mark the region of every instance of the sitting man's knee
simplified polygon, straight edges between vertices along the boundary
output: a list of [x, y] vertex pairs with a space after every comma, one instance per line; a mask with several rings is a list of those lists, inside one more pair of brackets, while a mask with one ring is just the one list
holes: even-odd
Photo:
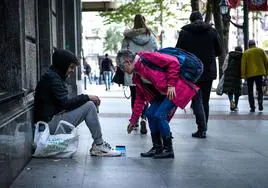
[[93, 108], [91, 107], [96, 107], [93, 101], [89, 101], [85, 103], [87, 106]]
[[83, 106], [88, 110], [92, 110], [92, 109], [96, 110], [96, 107], [93, 101], [90, 101], [86, 102]]

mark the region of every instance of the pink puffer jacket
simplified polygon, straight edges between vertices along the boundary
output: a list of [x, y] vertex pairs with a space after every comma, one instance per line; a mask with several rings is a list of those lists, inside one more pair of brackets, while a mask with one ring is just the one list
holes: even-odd
[[144, 88], [143, 83], [141, 77], [151, 82], [154, 87], [162, 94], [166, 95], [168, 86], [175, 86], [176, 92], [176, 97], [172, 101], [174, 104], [182, 109], [186, 108], [185, 107], [194, 96], [199, 89], [195, 84], [189, 82], [184, 79], [181, 79], [179, 72], [180, 68], [177, 58], [170, 55], [164, 54], [157, 52], [149, 52], [144, 51], [137, 54], [147, 60], [148, 60], [159, 67], [163, 68], [165, 72], [157, 70], [152, 69], [142, 63], [140, 57], [134, 65], [135, 70], [133, 78], [133, 83], [136, 84], [136, 98], [130, 121], [131, 123], [136, 124], [141, 114], [146, 103], [150, 103], [154, 99], [154, 95]]

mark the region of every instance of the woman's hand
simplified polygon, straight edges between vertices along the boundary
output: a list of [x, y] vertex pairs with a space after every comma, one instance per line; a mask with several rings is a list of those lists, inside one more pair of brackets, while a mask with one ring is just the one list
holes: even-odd
[[175, 88], [174, 86], [170, 86], [168, 87], [167, 96], [169, 100], [171, 100], [176, 97], [176, 93]]
[[135, 127], [135, 124], [129, 123], [128, 128], [127, 126], [127, 131], [129, 135]]

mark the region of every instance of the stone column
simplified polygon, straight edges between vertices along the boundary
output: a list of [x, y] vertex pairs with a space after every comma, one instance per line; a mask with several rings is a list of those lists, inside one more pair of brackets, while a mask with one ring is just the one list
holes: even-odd
[[38, 17], [39, 37], [39, 58], [41, 74], [42, 75], [47, 69], [51, 64], [52, 60], [52, 34], [51, 32], [52, 28], [51, 24], [52, 20], [51, 15], [51, 5], [50, 0], [38, 0]]
[[37, 11], [37, 5], [36, 1], [32, 1], [28, 0], [24, 3], [25, 16], [25, 20], [23, 25], [25, 25], [25, 51], [24, 49], [25, 56], [25, 60], [26, 61], [22, 62], [23, 72], [22, 77], [23, 75], [23, 81], [22, 85], [24, 89], [29, 92], [34, 91], [35, 88], [37, 84], [37, 78], [39, 77], [38, 56], [38, 38], [38, 34], [37, 17], [36, 19]]
[[57, 47], [60, 48], [64, 48], [65, 46], [65, 23], [64, 16], [65, 18], [65, 13], [64, 8], [65, 10], [64, 1], [65, 0], [57, 0]]
[[56, 0], [51, 0], [51, 18], [52, 24], [51, 22], [52, 26], [51, 24], [52, 32], [52, 45], [53, 49], [57, 48], [58, 46], [57, 41], [58, 43], [58, 33], [57, 35], [58, 31], [57, 18], [58, 15], [56, 14], [58, 13], [57, 10], [57, 4]]
[[[76, 14], [77, 8], [77, 1], [75, 0], [65, 0], [65, 21], [69, 23], [65, 25], [65, 39], [66, 43], [65, 44], [65, 48], [71, 51], [77, 55], [78, 54], [77, 49], [77, 12]], [[71, 96], [73, 96], [77, 94], [77, 87], [76, 83], [77, 77], [77, 72], [75, 72], [75, 73], [71, 75], [70, 80], [69, 92]]]
[[1, 17], [0, 26], [0, 83], [0, 93], [4, 94], [8, 92], [15, 93], [22, 90], [22, 86], [21, 77], [22, 79], [21, 61], [24, 60], [24, 55], [21, 50], [22, 48], [21, 36], [23, 36], [22, 28], [23, 18], [21, 14], [21, 0], [16, 1], [4, 0], [0, 0], [0, 19]]
[[27, 91], [31, 90], [35, 87], [37, 78], [36, 71], [36, 34], [35, 25], [36, 9], [34, 0], [1, 0], [0, 3], [0, 110], [1, 114], [0, 123], [0, 135], [1, 139], [0, 148], [0, 163], [1, 168], [0, 177], [0, 187], [9, 187], [16, 177], [22, 170], [24, 166], [29, 160], [32, 154], [32, 101], [30, 98], [26, 98]]
[[81, 12], [82, 8], [82, 5], [81, 0], [76, 0], [77, 4], [77, 12], [76, 10], [77, 14], [77, 53], [78, 53], [77, 55], [80, 61], [80, 66], [78, 68], [78, 80], [81, 80], [81, 72], [82, 74], [81, 65], [82, 67], [81, 59], [82, 37], [82, 10]]

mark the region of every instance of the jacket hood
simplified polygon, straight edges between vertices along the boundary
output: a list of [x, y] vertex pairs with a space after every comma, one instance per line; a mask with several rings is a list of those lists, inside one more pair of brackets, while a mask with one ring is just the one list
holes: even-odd
[[182, 31], [183, 30], [193, 33], [203, 33], [208, 31], [212, 26], [209, 24], [202, 21], [197, 21], [193, 22], [189, 24], [182, 27]]
[[73, 63], [77, 65], [79, 64], [77, 57], [71, 52], [67, 50], [63, 49], [57, 49], [53, 54], [52, 58], [52, 62], [53, 68], [57, 70], [61, 77], [65, 78], [66, 73], [71, 63]]
[[242, 52], [235, 51], [231, 51], [230, 53], [229, 51], [229, 58], [237, 59], [241, 59], [242, 55]]
[[142, 28], [139, 29], [130, 29], [125, 31], [124, 33], [124, 37], [130, 40], [136, 44], [142, 46], [146, 45], [151, 39], [151, 37], [152, 31], [151, 34], [146, 34], [146, 29]]

